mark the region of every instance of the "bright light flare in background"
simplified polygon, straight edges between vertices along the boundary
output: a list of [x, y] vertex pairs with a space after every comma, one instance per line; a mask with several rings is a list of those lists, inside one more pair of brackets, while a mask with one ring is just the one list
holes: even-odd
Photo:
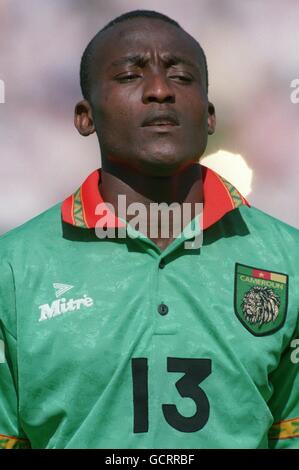
[[250, 168], [242, 155], [232, 153], [224, 150], [220, 150], [217, 152], [206, 156], [201, 159], [200, 163], [208, 167], [218, 173], [239, 190], [239, 191], [245, 198], [251, 193], [252, 187], [251, 188], [253, 173], [252, 169]]

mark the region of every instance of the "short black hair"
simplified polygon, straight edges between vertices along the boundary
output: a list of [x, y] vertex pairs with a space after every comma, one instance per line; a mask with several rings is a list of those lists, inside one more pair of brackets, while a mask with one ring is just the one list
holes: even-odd
[[[91, 64], [96, 46], [97, 41], [103, 32], [117, 24], [136, 18], [143, 18], [158, 19], [171, 24], [184, 31], [182, 27], [174, 20], [165, 15], [155, 11], [147, 10], [134, 10], [119, 16], [112, 20], [93, 37], [85, 49], [82, 56], [80, 66], [80, 81], [81, 91], [84, 99], [90, 100], [91, 77], [90, 74]], [[203, 57], [206, 77], [206, 88], [208, 92], [208, 71], [206, 55], [199, 43], [193, 38], [198, 45]]]

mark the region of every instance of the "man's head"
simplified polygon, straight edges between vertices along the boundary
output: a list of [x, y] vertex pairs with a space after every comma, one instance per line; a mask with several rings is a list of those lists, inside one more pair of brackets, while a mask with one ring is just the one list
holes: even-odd
[[207, 134], [214, 132], [215, 122], [214, 106], [208, 102], [208, 75], [205, 55], [200, 45], [174, 21], [156, 12], [136, 11], [121, 16], [111, 22], [94, 37], [87, 47], [82, 57], [80, 75], [82, 92], [85, 99], [77, 104], [75, 112], [75, 124], [81, 135], [88, 135], [96, 131], [101, 148], [103, 169], [113, 165], [126, 165], [139, 172], [157, 176], [170, 175], [197, 161], [206, 148]]

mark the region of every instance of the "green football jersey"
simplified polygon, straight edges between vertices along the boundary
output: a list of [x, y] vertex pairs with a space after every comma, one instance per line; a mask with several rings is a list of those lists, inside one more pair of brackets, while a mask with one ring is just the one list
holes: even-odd
[[72, 196], [0, 238], [0, 447], [5, 448], [183, 448], [197, 449], [220, 448], [299, 448], [299, 231], [250, 205], [230, 183], [213, 171], [202, 166], [204, 203], [203, 210], [203, 240], [200, 246], [187, 249], [186, 242], [193, 243], [201, 228], [196, 217], [190, 225], [191, 230], [174, 239], [163, 251], [151, 240], [110, 213], [102, 225], [109, 229], [125, 227], [125, 236], [99, 238], [95, 232], [99, 219], [96, 207], [101, 202], [101, 170], [95, 170]]

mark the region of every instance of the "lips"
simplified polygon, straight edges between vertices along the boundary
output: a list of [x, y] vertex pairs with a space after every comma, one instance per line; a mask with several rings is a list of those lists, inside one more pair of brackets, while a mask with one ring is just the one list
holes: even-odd
[[148, 116], [145, 119], [142, 124], [142, 127], [155, 126], [178, 126], [179, 124], [178, 118], [173, 114], [175, 113], [153, 113]]

